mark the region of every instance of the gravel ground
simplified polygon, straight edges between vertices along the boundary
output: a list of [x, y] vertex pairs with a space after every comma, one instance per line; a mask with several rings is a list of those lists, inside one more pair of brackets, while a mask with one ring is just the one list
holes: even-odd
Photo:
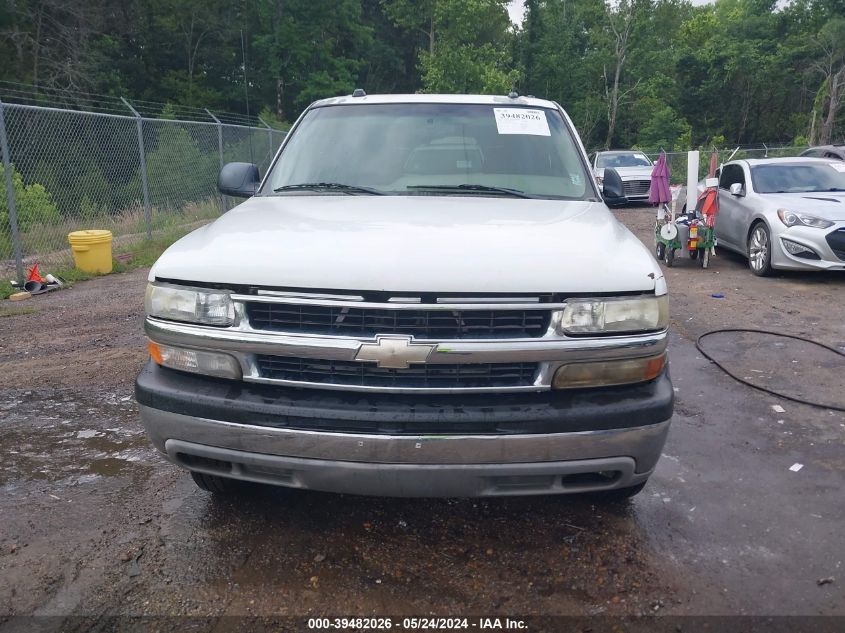
[[[684, 259], [667, 271], [672, 307], [671, 368], [679, 401], [663, 459], [645, 491], [629, 503], [596, 506], [587, 499], [554, 497], [493, 500], [429, 500], [381, 499], [259, 488], [239, 499], [218, 499], [195, 488], [187, 474], [164, 462], [146, 442], [132, 395], [132, 381], [146, 358], [141, 317], [146, 270], [104, 277], [22, 303], [0, 303], [0, 629], [4, 616], [222, 615], [642, 615], [845, 615], [843, 509], [845, 414], [796, 404], [739, 386], [700, 356], [692, 342], [700, 333], [720, 327], [753, 327], [805, 335], [845, 350], [845, 323], [839, 315], [845, 275], [793, 274], [767, 279], [754, 278], [740, 258], [720, 252], [707, 271]], [[707, 341], [708, 349], [751, 380], [796, 395], [842, 405], [843, 358], [799, 343], [764, 337], [718, 335]], [[646, 208], [619, 209], [618, 215], [650, 248], [652, 211]], [[56, 627], [86, 629], [91, 622], [59, 619]], [[178, 619], [162, 627], [181, 628]]]

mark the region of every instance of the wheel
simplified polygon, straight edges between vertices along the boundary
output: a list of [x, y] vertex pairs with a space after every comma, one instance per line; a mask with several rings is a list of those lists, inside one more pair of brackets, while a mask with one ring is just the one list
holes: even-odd
[[656, 256], [658, 260], [664, 260], [666, 247], [664, 243], [658, 242], [656, 246]]
[[710, 254], [710, 248], [704, 248], [699, 259], [700, 266], [704, 269], [708, 268], [709, 264]]
[[646, 485], [647, 481], [633, 486], [592, 493], [590, 496], [597, 501], [606, 502], [615, 502], [622, 501], [634, 497], [642, 491]]
[[748, 240], [748, 260], [751, 271], [758, 276], [768, 276], [772, 274], [771, 259], [771, 241], [770, 232], [767, 226], [763, 222], [759, 222], [752, 227]]
[[689, 251], [689, 255], [691, 259], [695, 260], [698, 258], [699, 252], [697, 248], [696, 249], [692, 249]]
[[197, 486], [203, 490], [217, 494], [231, 494], [236, 492], [242, 490], [242, 482], [232, 479], [209, 474], [191, 471], [191, 475]]
[[665, 262], [667, 267], [672, 267], [674, 262], [675, 249], [667, 247], [665, 254]]

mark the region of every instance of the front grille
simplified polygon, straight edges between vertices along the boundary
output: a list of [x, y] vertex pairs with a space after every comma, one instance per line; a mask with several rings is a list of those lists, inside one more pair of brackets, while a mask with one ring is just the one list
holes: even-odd
[[551, 310], [446, 310], [370, 308], [247, 302], [246, 311], [251, 327], [258, 330], [359, 337], [370, 337], [380, 334], [397, 334], [410, 335], [416, 338], [440, 340], [471, 338], [535, 338], [543, 336], [549, 326]]
[[268, 355], [257, 355], [256, 360], [260, 376], [264, 378], [331, 385], [429, 389], [504, 387], [529, 386], [533, 384], [538, 363], [431, 364], [413, 365], [406, 369], [379, 368], [374, 363], [293, 358]]
[[623, 181], [623, 191], [625, 196], [632, 196], [647, 195], [650, 187], [650, 180], [633, 180], [629, 181]]
[[845, 228], [841, 228], [826, 235], [826, 240], [827, 242], [834, 253], [839, 259], [845, 261]]

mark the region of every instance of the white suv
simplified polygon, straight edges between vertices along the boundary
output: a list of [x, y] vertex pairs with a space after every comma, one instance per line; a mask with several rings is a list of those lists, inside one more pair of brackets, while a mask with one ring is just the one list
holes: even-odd
[[[366, 96], [359, 90], [354, 95], [315, 102], [297, 120], [263, 180], [254, 164], [229, 164], [220, 173], [221, 192], [250, 199], [171, 246], [151, 269], [145, 306], [151, 359], [138, 378], [136, 392], [144, 424], [154, 445], [171, 461], [191, 471], [199, 486], [217, 492], [236, 490], [235, 479], [338, 492], [404, 496], [469, 496], [592, 492], [625, 497], [640, 491], [660, 456], [674, 405], [666, 358], [668, 312], [665, 279], [648, 250], [611, 215], [595, 186], [583, 147], [566, 113], [554, 102], [515, 96], [421, 95]], [[622, 187], [605, 174], [605, 190]]]

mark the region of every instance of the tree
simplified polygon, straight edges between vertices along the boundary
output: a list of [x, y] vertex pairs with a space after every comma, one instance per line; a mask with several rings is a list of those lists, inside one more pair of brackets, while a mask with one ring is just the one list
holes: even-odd
[[512, 67], [509, 45], [509, 32], [510, 24], [506, 8], [507, 0], [428, 0], [418, 3], [407, 0], [383, 0], [385, 11], [400, 28], [424, 35], [425, 48], [419, 50], [419, 63], [424, 89], [429, 92], [455, 92], [508, 93], [519, 75]]
[[612, 81], [608, 78], [606, 66], [604, 70], [605, 93], [607, 101], [607, 132], [604, 147], [610, 148], [614, 135], [620, 101], [626, 98], [630, 91], [621, 91], [620, 84], [621, 77], [627, 57], [629, 43], [636, 10], [634, 0], [621, 0], [616, 8], [608, 10], [608, 22], [612, 37]]
[[[54, 225], [61, 220], [59, 213], [50, 193], [39, 183], [25, 184], [20, 173], [12, 165], [12, 186], [14, 193], [18, 228], [22, 233], [33, 227]], [[0, 257], [9, 257], [12, 253], [12, 246], [7, 237], [11, 235], [10, 215], [7, 199], [6, 183], [4, 167], [0, 163]]]
[[824, 145], [832, 143], [834, 124], [845, 94], [845, 18], [835, 18], [827, 22], [818, 34], [816, 43], [821, 52], [820, 58], [814, 65], [814, 69], [823, 76], [823, 81], [817, 93], [816, 103], [820, 105], [819, 109], [822, 115], [822, 121], [818, 144]]
[[291, 120], [293, 114], [315, 99], [350, 92], [354, 89], [359, 72], [365, 67], [361, 57], [371, 42], [371, 29], [361, 22], [361, 3], [357, 0], [339, 0], [335, 2], [311, 2], [307, 0], [263, 0], [258, 7], [260, 19], [270, 27], [254, 38], [254, 46], [262, 63], [257, 74], [269, 76], [273, 83], [276, 115], [283, 120]]

